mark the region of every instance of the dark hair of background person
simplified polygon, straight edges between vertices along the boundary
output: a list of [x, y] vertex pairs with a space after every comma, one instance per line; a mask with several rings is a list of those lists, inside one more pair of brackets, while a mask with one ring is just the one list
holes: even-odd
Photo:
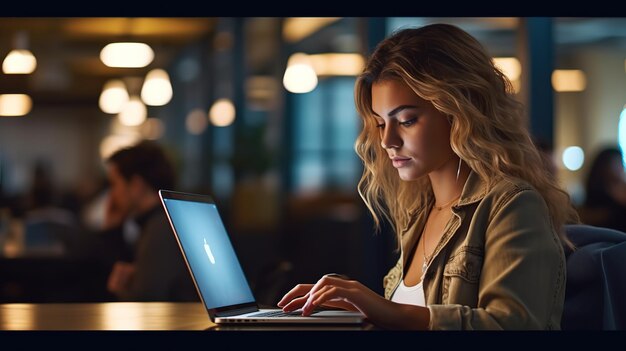
[[599, 151], [593, 160], [586, 178], [585, 191], [586, 191], [584, 204], [579, 209], [583, 222], [590, 225], [615, 229], [626, 232], [626, 181], [624, 177], [623, 155], [621, 150], [614, 146], [610, 146]]
[[126, 180], [130, 180], [134, 175], [138, 175], [151, 187], [156, 191], [160, 189], [174, 189], [176, 181], [175, 172], [171, 162], [161, 147], [155, 143], [150, 141], [143, 141], [132, 147], [125, 148], [118, 151], [108, 158], [107, 162], [115, 164], [119, 172]]
[[611, 169], [612, 165], [611, 163], [616, 159], [622, 160], [622, 152], [617, 147], [608, 147], [599, 152], [593, 161], [586, 180], [586, 189], [585, 206], [592, 207], [600, 207], [610, 205], [614, 205], [618, 202], [613, 197], [608, 190], [608, 186], [613, 180], [610, 178], [614, 176]]

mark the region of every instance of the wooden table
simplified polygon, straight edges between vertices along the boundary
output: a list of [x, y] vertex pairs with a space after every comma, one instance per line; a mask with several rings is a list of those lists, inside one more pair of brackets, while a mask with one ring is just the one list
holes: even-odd
[[[211, 349], [216, 345], [227, 345], [234, 349], [250, 348], [272, 343], [272, 350], [293, 350], [304, 344], [334, 349], [355, 349], [361, 346], [368, 349], [375, 345], [383, 345], [391, 340], [400, 345], [416, 343], [436, 344], [445, 348], [458, 348], [459, 343], [479, 343], [483, 345], [496, 345], [501, 348], [503, 338], [528, 347], [551, 340], [559, 345], [566, 345], [573, 340], [578, 343], [583, 343], [593, 336], [586, 333], [555, 333], [537, 332], [521, 334], [517, 332], [482, 333], [478, 332], [466, 333], [397, 332], [363, 332], [363, 330], [377, 330], [368, 324], [359, 327], [337, 326], [306, 327], [302, 326], [230, 327], [219, 327], [210, 321], [207, 313], [201, 303], [121, 302], [105, 302], [101, 303], [22, 303], [0, 304], [0, 339], [4, 345], [18, 345], [17, 349], [61, 348], [65, 350], [90, 350], [94, 347], [120, 351], [131, 347], [135, 350], [152, 349], [178, 350], [183, 345], [198, 345]], [[623, 333], [602, 334], [602, 338], [610, 341], [605, 345], [614, 345], [623, 340]]]
[[349, 331], [371, 329], [370, 324], [358, 325], [262, 325], [257, 326], [251, 325], [219, 326], [212, 322], [202, 304], [198, 302], [182, 303], [152, 302], [104, 302], [102, 303], [18, 303], [0, 304], [0, 331], [101, 331], [105, 330], [116, 331], [198, 331], [202, 330], [223, 331], [301, 331], [316, 330]]
[[22, 303], [0, 304], [0, 330], [147, 330], [203, 330], [216, 326], [210, 320], [208, 315], [201, 303], [123, 302], [112, 302], [110, 303], [54, 303], [32, 304]]
[[294, 350], [294, 345], [304, 342], [326, 344], [331, 342], [335, 345], [355, 346], [355, 341], [369, 345], [379, 333], [363, 333], [361, 327], [324, 326], [317, 327], [281, 326], [256, 327], [248, 325], [239, 327], [219, 327], [211, 322], [207, 313], [201, 303], [111, 302], [101, 303], [16, 303], [0, 304], [0, 339], [3, 345], [14, 345], [3, 349], [36, 350], [41, 349], [84, 350], [101, 349], [119, 351], [127, 349], [140, 350], [175, 350], [197, 346], [203, 349], [211, 349], [226, 345], [228, 349], [250, 349], [272, 345], [271, 350]]

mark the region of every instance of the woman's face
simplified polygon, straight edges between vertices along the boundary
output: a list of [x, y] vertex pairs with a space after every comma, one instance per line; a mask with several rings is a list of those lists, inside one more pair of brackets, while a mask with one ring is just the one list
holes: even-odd
[[415, 180], [434, 171], [438, 170], [455, 155], [450, 147], [450, 125], [445, 115], [440, 112], [429, 102], [419, 97], [403, 82], [396, 80], [386, 80], [372, 84], [372, 106], [379, 128], [382, 146], [387, 152], [392, 161], [393, 166], [397, 169], [401, 179], [406, 181]]

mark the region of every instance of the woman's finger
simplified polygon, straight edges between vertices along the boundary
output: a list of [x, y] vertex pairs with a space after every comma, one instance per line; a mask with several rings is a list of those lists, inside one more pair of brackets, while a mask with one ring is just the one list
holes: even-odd
[[290, 301], [283, 306], [282, 305], [282, 310], [285, 312], [290, 312], [298, 309], [304, 306], [308, 298], [308, 293], [307, 295], [300, 297], [294, 299]]
[[307, 304], [311, 304], [311, 297], [320, 289], [327, 285], [342, 285], [348, 281], [344, 279], [335, 274], [328, 274], [321, 277], [312, 287], [309, 292], [309, 299], [307, 300]]
[[298, 284], [282, 297], [282, 299], [277, 303], [278, 307], [284, 307], [288, 303], [298, 297], [306, 295], [308, 297], [309, 292], [313, 286], [312, 284]]
[[353, 298], [353, 295], [358, 294], [358, 285], [355, 285], [353, 281], [340, 278], [333, 278], [325, 277], [325, 284], [315, 291], [311, 289], [307, 302], [303, 308], [303, 315], [307, 315], [313, 311], [316, 306], [327, 306], [331, 305], [338, 306], [345, 309], [352, 310], [358, 310], [358, 307], [353, 304], [349, 299]]
[[314, 310], [317, 306], [326, 305], [333, 300], [337, 300], [334, 302], [344, 301], [344, 296], [346, 289], [332, 285], [326, 285], [317, 290], [315, 294], [310, 295], [306, 303], [303, 308], [303, 315], [310, 315]]

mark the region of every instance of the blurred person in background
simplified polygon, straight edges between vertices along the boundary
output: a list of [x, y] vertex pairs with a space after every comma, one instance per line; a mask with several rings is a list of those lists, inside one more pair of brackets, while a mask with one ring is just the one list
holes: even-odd
[[25, 201], [25, 216], [34, 219], [39, 219], [57, 222], [72, 226], [77, 225], [77, 219], [72, 212], [68, 209], [59, 205], [58, 195], [53, 183], [51, 167], [44, 161], [38, 160], [33, 167], [31, 187], [27, 194]]
[[543, 167], [544, 163], [527, 130], [520, 103], [516, 101], [511, 83], [494, 64], [491, 57], [476, 39], [457, 27], [443, 23], [398, 31], [377, 46], [355, 86], [355, 103], [364, 126], [354, 147], [365, 165], [358, 190], [378, 225], [386, 218], [395, 228], [400, 259], [383, 279], [384, 297], [359, 282], [336, 274], [327, 274], [313, 284], [298, 284], [277, 303], [285, 312], [302, 308], [302, 315], [310, 315], [318, 305], [360, 311], [374, 324], [385, 329], [439, 330], [444, 329], [560, 329], [565, 293], [565, 263], [564, 246], [571, 246], [563, 227], [565, 223], [577, 222], [577, 215], [566, 192], [559, 187], [553, 174]]
[[[119, 150], [109, 157], [106, 163], [109, 188], [104, 227], [108, 229], [102, 238], [115, 259], [106, 287], [121, 300], [130, 301], [198, 301], [198, 296], [158, 196], [158, 189], [175, 189], [175, 172], [172, 164], [161, 147], [152, 142], [144, 141], [134, 146]], [[135, 245], [129, 248], [123, 237], [123, 225], [127, 219], [132, 219], [139, 227], [139, 236]]]
[[616, 147], [606, 147], [598, 152], [592, 163], [586, 179], [585, 188], [585, 200], [583, 206], [580, 210], [581, 219], [584, 223], [596, 226], [606, 227], [626, 232], [626, 183], [624, 171], [623, 156], [622, 151]]
[[24, 229], [23, 248], [27, 250], [36, 250], [40, 252], [46, 252], [53, 255], [77, 255], [79, 244], [79, 220], [71, 210], [61, 205], [58, 199], [58, 192], [54, 185], [51, 166], [43, 160], [38, 160], [33, 167], [32, 180], [31, 186], [25, 198], [23, 218]]

